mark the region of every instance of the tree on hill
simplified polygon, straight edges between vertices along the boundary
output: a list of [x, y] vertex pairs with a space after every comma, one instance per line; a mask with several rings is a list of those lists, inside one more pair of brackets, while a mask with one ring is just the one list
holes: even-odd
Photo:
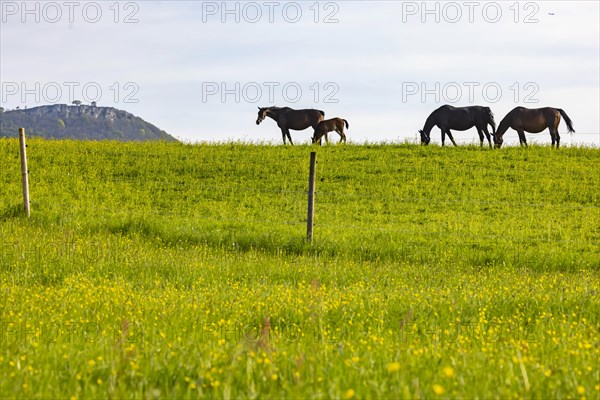
[[79, 106], [83, 103], [82, 102], [78, 100], [75, 100], [71, 103], [77, 106]]

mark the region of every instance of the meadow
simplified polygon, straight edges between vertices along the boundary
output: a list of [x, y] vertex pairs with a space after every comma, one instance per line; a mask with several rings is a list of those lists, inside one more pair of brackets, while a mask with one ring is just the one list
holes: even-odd
[[[593, 148], [510, 147], [497, 150], [468, 146], [448, 148], [402, 144], [291, 147], [236, 143], [211, 144], [87, 142], [28, 139], [32, 215], [23, 217], [18, 140], [0, 138], [0, 398], [429, 398], [600, 398], [600, 150]], [[309, 153], [317, 150], [314, 242], [305, 241]]]

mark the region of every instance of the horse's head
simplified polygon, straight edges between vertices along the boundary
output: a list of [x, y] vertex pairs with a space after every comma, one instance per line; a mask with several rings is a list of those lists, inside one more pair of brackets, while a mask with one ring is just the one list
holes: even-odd
[[426, 133], [422, 130], [419, 130], [421, 143], [423, 145], [428, 145], [430, 142], [430, 135]]
[[321, 140], [320, 140], [322, 135], [317, 138], [318, 134], [316, 128], [311, 138], [311, 142], [312, 144], [316, 144], [318, 141], [320, 145]]
[[503, 143], [503, 139], [502, 136], [496, 134], [496, 135], [493, 136], [494, 140], [494, 147], [500, 149]]
[[257, 126], [258, 125], [266, 118], [268, 109], [269, 109], [268, 107], [264, 108], [258, 107], [259, 108], [258, 115], [256, 122]]

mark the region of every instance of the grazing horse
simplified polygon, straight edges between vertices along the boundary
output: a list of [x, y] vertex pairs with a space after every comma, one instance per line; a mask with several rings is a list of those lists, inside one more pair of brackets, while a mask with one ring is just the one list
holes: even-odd
[[421, 139], [421, 144], [427, 145], [430, 141], [430, 132], [434, 126], [438, 126], [441, 130], [442, 146], [444, 146], [446, 133], [456, 147], [456, 143], [451, 133], [450, 129], [464, 131], [475, 126], [478, 132], [481, 144], [483, 147], [484, 133], [488, 141], [490, 148], [492, 147], [490, 134], [487, 127], [488, 123], [492, 128], [492, 134], [495, 134], [495, 123], [493, 114], [490, 108], [481, 106], [455, 107], [448, 105], [444, 105], [432, 112], [426, 121], [423, 130], [419, 131]]
[[319, 123], [315, 129], [312, 139], [313, 144], [317, 142], [321, 143], [321, 138], [329, 132], [336, 131], [340, 136], [340, 142], [346, 142], [346, 136], [344, 132], [344, 123], [348, 130], [349, 128], [349, 124], [345, 119], [337, 118], [331, 118], [333, 119], [324, 120]]
[[290, 144], [293, 144], [289, 130], [303, 130], [309, 127], [316, 129], [317, 125], [324, 119], [324, 112], [319, 110], [309, 109], [296, 110], [286, 107], [274, 107], [259, 108], [258, 117], [256, 121], [257, 126], [267, 117], [269, 117], [275, 121], [281, 130], [284, 144], [286, 144], [286, 136], [289, 140]]
[[530, 109], [522, 107], [517, 107], [512, 110], [502, 119], [494, 136], [495, 147], [500, 148], [503, 142], [503, 134], [510, 128], [515, 129], [518, 133], [521, 146], [527, 146], [527, 142], [525, 136], [525, 132], [532, 133], [538, 133], [548, 128], [550, 132], [553, 148], [556, 143], [556, 148], [559, 148], [560, 138], [558, 128], [562, 115], [567, 125], [569, 134], [574, 132], [572, 121], [562, 109], [548, 107], [536, 109]]

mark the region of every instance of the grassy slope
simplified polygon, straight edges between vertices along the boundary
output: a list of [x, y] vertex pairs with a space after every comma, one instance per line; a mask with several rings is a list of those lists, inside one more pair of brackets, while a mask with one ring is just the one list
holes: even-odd
[[[3, 376], [0, 393], [19, 393], [20, 397], [163, 396], [253, 397], [306, 396], [314, 397], [419, 396], [505, 397], [599, 396], [597, 359], [599, 355], [600, 178], [597, 149], [506, 148], [500, 151], [412, 146], [331, 146], [318, 149], [315, 244], [304, 243], [308, 154], [315, 148], [235, 145], [199, 146], [160, 143], [132, 144], [32, 140], [29, 144], [33, 215], [29, 222], [20, 217], [19, 149], [15, 140], [0, 140], [1, 171], [0, 232], [2, 239], [0, 365]], [[271, 318], [269, 341], [263, 318]]]

